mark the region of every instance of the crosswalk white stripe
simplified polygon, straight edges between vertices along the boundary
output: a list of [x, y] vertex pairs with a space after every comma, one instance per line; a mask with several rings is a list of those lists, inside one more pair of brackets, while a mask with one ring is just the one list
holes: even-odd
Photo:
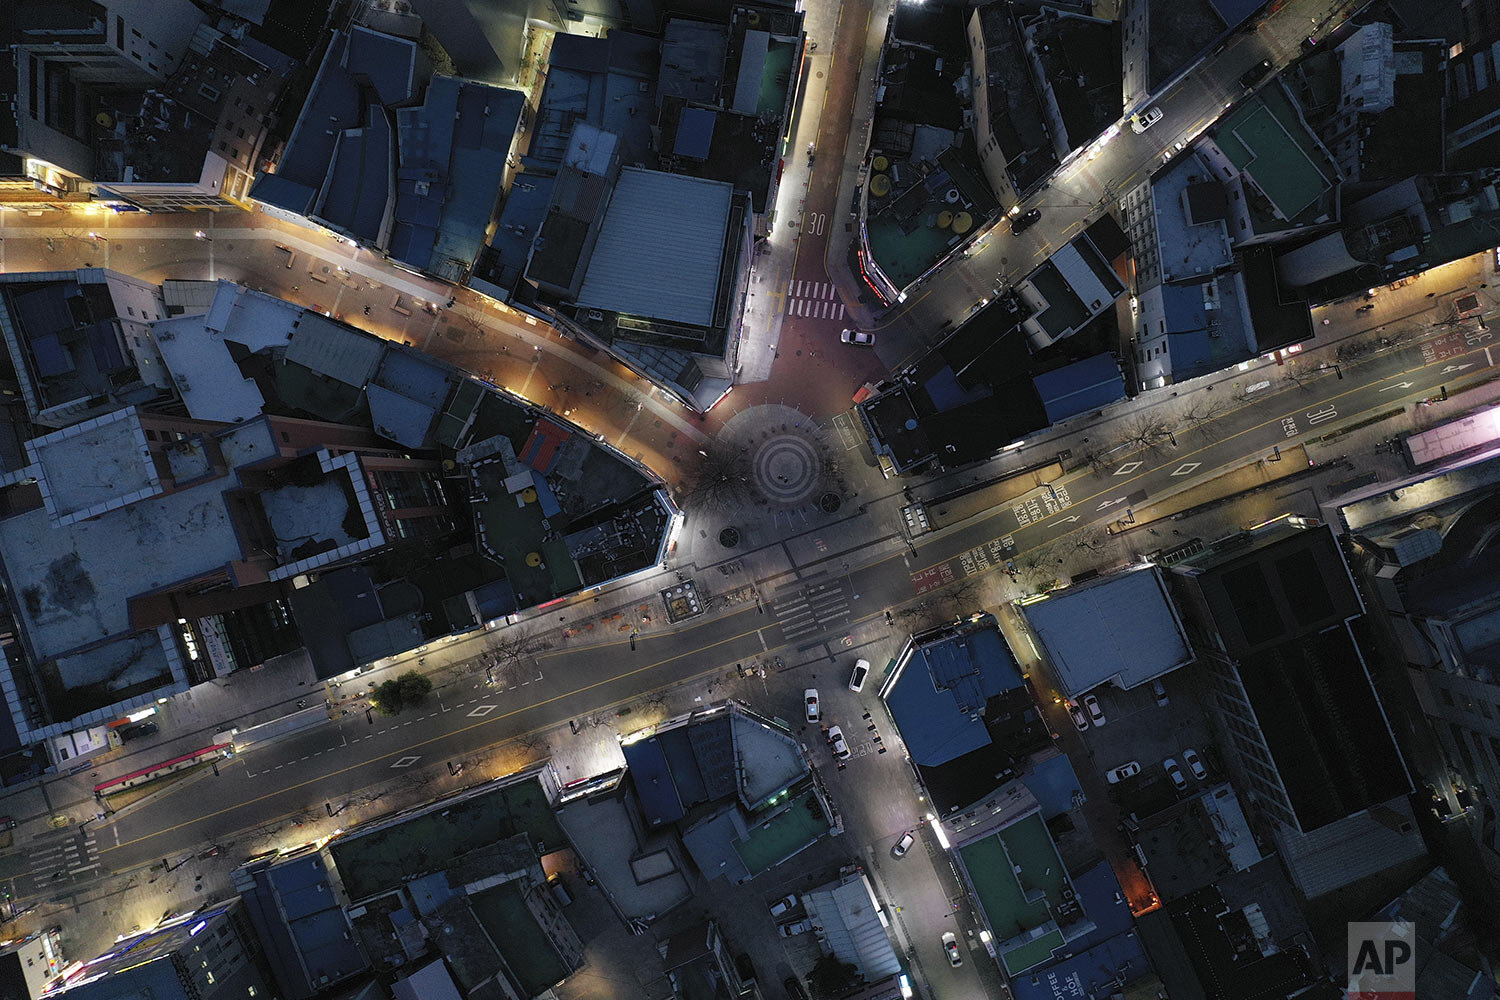
[[827, 288], [827, 298], [832, 299], [836, 297], [837, 288], [832, 282], [829, 282]]
[[844, 305], [840, 302], [838, 309], [838, 318], [842, 320], [846, 315], [846, 310]]

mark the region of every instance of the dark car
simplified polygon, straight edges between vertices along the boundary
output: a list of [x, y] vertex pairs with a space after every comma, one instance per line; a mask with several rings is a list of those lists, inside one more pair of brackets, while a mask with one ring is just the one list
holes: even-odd
[[787, 977], [784, 981], [784, 988], [788, 997], [791, 1000], [808, 1000], [808, 996], [801, 983], [796, 977]]
[[1033, 226], [1041, 217], [1040, 209], [1033, 209], [1028, 212], [1013, 217], [1011, 221], [1012, 235], [1018, 235]]
[[144, 721], [121, 727], [120, 732], [120, 738], [124, 742], [156, 734], [159, 730], [158, 724], [150, 721]]
[[1241, 76], [1240, 83], [1243, 88], [1250, 89], [1272, 72], [1273, 65], [1270, 59], [1263, 59], [1248, 70]]

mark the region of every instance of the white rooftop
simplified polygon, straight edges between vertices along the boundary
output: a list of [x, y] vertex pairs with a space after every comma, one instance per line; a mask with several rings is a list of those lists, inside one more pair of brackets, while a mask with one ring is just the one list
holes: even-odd
[[1126, 690], [1191, 662], [1193, 658], [1184, 629], [1156, 566], [1103, 577], [1078, 587], [1068, 588], [1023, 609], [1027, 621], [1045, 649], [1065, 694], [1073, 698], [1109, 681]]
[[579, 306], [702, 326], [712, 325], [733, 194], [730, 183], [629, 167], [620, 172], [577, 301]]
[[38, 485], [48, 512], [62, 525], [155, 495], [162, 489], [136, 409], [129, 406], [30, 440], [26, 446], [37, 473]]
[[228, 483], [221, 479], [111, 511], [93, 519], [58, 528], [42, 508], [0, 522], [0, 551], [16, 598], [14, 606], [38, 659], [47, 659], [84, 645], [131, 631], [126, 601], [131, 597], [181, 582], [242, 557], [221, 492]]
[[229, 423], [260, 416], [265, 400], [254, 382], [242, 374], [226, 346], [227, 340], [239, 343], [252, 353], [267, 347], [288, 345], [304, 310], [299, 306], [225, 281], [219, 283], [208, 313], [177, 317], [153, 323], [152, 332], [158, 350], [173, 379], [191, 417]]

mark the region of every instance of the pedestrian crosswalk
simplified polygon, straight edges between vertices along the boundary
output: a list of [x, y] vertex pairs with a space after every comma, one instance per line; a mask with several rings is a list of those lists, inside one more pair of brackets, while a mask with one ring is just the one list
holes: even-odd
[[98, 876], [101, 867], [95, 838], [80, 829], [38, 837], [27, 854], [28, 872], [17, 879], [19, 896], [26, 896], [47, 893], [68, 884]]
[[788, 315], [835, 320], [843, 320], [846, 315], [846, 310], [833, 283], [802, 280], [791, 280], [788, 289]]
[[851, 612], [844, 579], [836, 579], [779, 589], [771, 608], [782, 627], [784, 640], [788, 643], [848, 622]]

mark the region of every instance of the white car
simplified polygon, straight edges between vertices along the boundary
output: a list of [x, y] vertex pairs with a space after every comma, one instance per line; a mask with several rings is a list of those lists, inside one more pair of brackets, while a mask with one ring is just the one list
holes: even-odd
[[952, 932], [945, 932], [941, 939], [945, 953], [952, 967], [957, 968], [963, 966], [963, 958], [956, 940], [956, 935]]
[[821, 712], [818, 689], [805, 689], [804, 694], [806, 720], [810, 723], [818, 723], [821, 719]]
[[1132, 761], [1107, 772], [1106, 776], [1108, 783], [1113, 784], [1119, 783], [1140, 773], [1141, 767], [1137, 761]]
[[795, 935], [805, 933], [811, 930], [813, 925], [810, 918], [805, 918], [793, 923], [779, 925], [778, 929], [781, 936], [785, 938], [789, 938]]
[[1070, 701], [1067, 704], [1069, 714], [1076, 728], [1080, 733], [1089, 730], [1089, 720], [1088, 715], [1083, 708]]
[[832, 726], [828, 731], [827, 738], [835, 758], [839, 760], [847, 760], [851, 755], [840, 726]]
[[914, 843], [915, 837], [913, 831], [908, 831], [902, 835], [900, 839], [892, 846], [891, 853], [894, 858], [901, 858], [908, 852]]
[[770, 909], [770, 913], [773, 918], [779, 918], [798, 906], [800, 902], [799, 897], [795, 894], [789, 894], [771, 905]]
[[1186, 778], [1175, 759], [1171, 758], [1167, 758], [1163, 762], [1164, 769], [1178, 791], [1185, 791], [1188, 786]]
[[870, 332], [856, 330], [845, 327], [841, 332], [840, 337], [842, 343], [857, 346], [873, 346], [875, 335]]
[[1169, 697], [1160, 679], [1156, 679], [1151, 682], [1151, 686], [1157, 705], [1161, 707], [1166, 707], [1169, 703]]
[[870, 669], [870, 664], [868, 660], [860, 658], [855, 663], [848, 686], [851, 691], [857, 693], [861, 692], [864, 683]]
[[1131, 117], [1130, 122], [1132, 130], [1138, 134], [1142, 134], [1162, 119], [1164, 115], [1159, 107], [1152, 107]]
[[1183, 751], [1183, 760], [1191, 771], [1195, 778], [1201, 781], [1206, 779], [1207, 775], [1207, 771], [1203, 762], [1194, 749], [1188, 748]]
[[1083, 696], [1083, 702], [1094, 726], [1101, 727], [1106, 724], [1107, 720], [1098, 702], [1096, 696], [1091, 694]]

